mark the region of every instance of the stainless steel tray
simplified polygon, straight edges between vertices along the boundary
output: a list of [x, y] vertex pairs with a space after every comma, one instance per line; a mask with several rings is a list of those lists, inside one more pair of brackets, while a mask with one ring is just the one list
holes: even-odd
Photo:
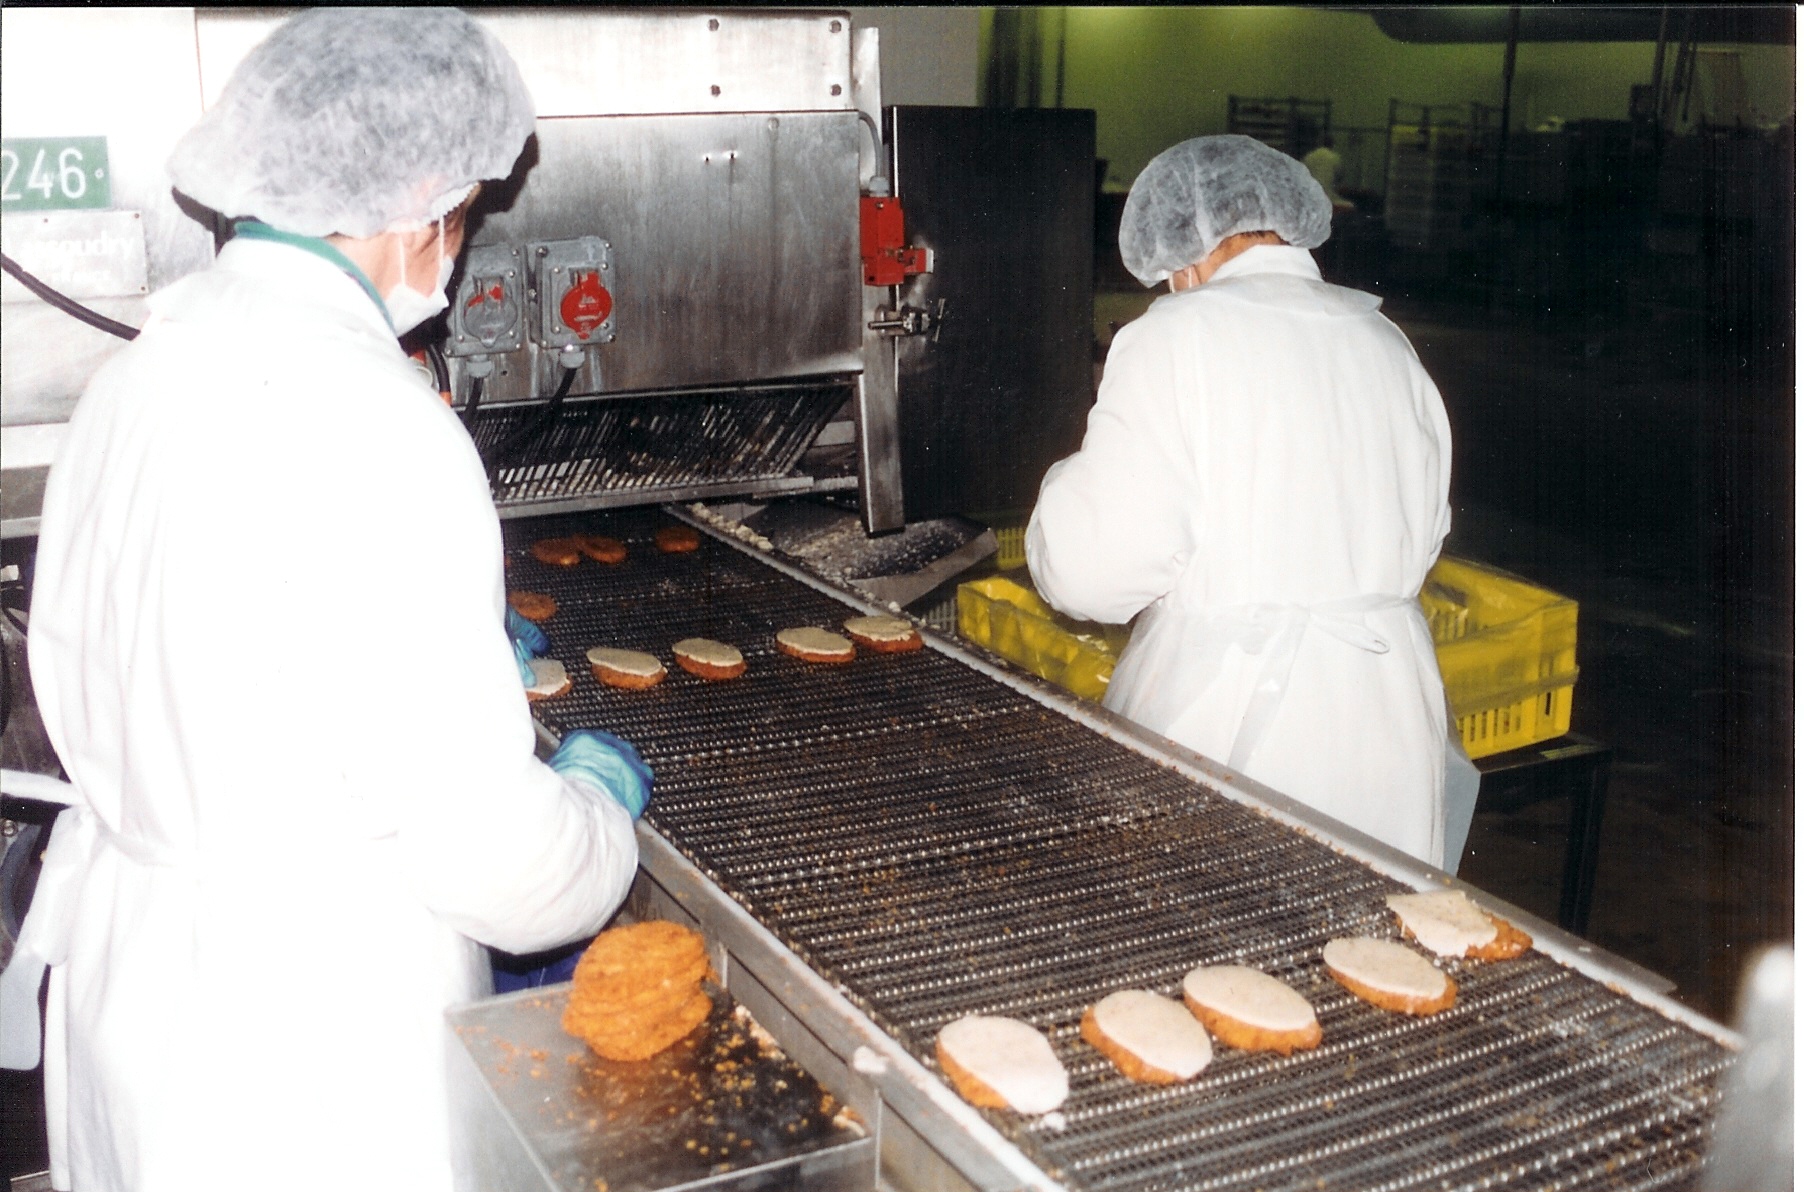
[[874, 1185], [874, 1143], [843, 1108], [794, 1062], [723, 992], [713, 990], [715, 1005], [707, 1023], [659, 1055], [638, 1063], [607, 1062], [563, 1030], [560, 1021], [570, 988], [567, 984], [515, 993], [450, 1010], [453, 1097], [461, 1141], [476, 1151], [484, 1187], [501, 1192], [634, 1192], [705, 1188], [712, 1192], [748, 1192], [752, 1189], [868, 1189]]

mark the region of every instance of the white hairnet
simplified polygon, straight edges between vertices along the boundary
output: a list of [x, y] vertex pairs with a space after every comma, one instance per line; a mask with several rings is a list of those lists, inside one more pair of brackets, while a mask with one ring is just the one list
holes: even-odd
[[1171, 147], [1154, 158], [1135, 180], [1124, 207], [1118, 240], [1124, 264], [1142, 283], [1150, 287], [1208, 256], [1226, 237], [1241, 232], [1270, 230], [1290, 244], [1307, 249], [1318, 247], [1329, 238], [1332, 208], [1326, 193], [1299, 161], [1243, 134], [1199, 137]]
[[255, 217], [281, 230], [304, 235], [374, 236], [394, 223], [423, 223], [441, 216], [474, 183], [507, 176], [533, 128], [534, 106], [512, 58], [493, 36], [457, 9], [361, 8], [308, 10], [285, 22], [250, 52], [229, 79], [217, 103], [178, 143], [167, 167], [178, 190], [228, 217]]

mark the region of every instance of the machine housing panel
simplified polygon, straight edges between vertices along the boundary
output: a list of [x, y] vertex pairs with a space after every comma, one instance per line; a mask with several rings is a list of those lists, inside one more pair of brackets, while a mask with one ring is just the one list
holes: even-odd
[[[473, 246], [600, 237], [611, 246], [617, 336], [612, 342], [588, 350], [572, 393], [616, 393], [857, 372], [860, 366], [857, 160], [860, 130], [855, 112], [766, 113], [726, 115], [592, 117], [544, 120], [511, 180], [484, 191], [474, 209]], [[485, 387], [484, 403], [526, 400], [549, 393], [561, 372], [555, 354], [531, 346], [502, 360]]]

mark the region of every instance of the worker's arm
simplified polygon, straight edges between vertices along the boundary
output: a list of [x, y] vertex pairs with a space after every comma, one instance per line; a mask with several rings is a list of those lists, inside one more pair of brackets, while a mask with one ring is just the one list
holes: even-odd
[[1122, 328], [1114, 342], [1080, 451], [1048, 470], [1026, 536], [1027, 558], [1036, 587], [1049, 604], [1073, 617], [1109, 623], [1123, 623], [1172, 589], [1193, 549], [1196, 482], [1182, 403], [1196, 404], [1196, 395], [1180, 391], [1176, 346], [1169, 338], [1170, 322], [1148, 318]]
[[349, 567], [365, 592], [380, 593], [385, 625], [381, 660], [366, 657], [364, 667], [393, 668], [393, 678], [369, 684], [363, 674], [348, 675], [342, 730], [357, 746], [348, 752], [347, 794], [368, 806], [363, 828], [391, 848], [404, 878], [430, 908], [458, 931], [515, 954], [548, 948], [597, 930], [623, 899], [636, 868], [636, 844], [627, 807], [643, 792], [609, 787], [608, 774], [561, 774], [535, 758], [535, 736], [504, 617], [498, 525], [479, 462], [452, 414], [439, 406], [391, 417], [372, 412], [361, 431], [387, 446], [388, 466], [363, 495], [368, 508], [345, 536]]

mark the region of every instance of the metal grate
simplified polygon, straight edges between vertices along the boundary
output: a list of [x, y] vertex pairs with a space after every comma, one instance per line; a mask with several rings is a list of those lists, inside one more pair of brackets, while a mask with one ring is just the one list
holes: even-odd
[[[1491, 965], [1448, 962], [1461, 991], [1455, 1008], [1426, 1020], [1388, 1014], [1345, 994], [1318, 963], [1321, 945], [1338, 934], [1396, 935], [1382, 898], [1400, 884], [1193, 782], [936, 652], [861, 657], [849, 667], [810, 667], [774, 652], [773, 631], [794, 624], [836, 625], [848, 608], [710, 539], [692, 556], [658, 556], [649, 540], [662, 515], [644, 511], [509, 523], [510, 585], [552, 593], [561, 609], [546, 626], [577, 687], [535, 710], [554, 729], [599, 725], [635, 741], [658, 774], [651, 821], [721, 886], [931, 1068], [937, 1029], [965, 1012], [1011, 1014], [1046, 1029], [1072, 1078], [1062, 1123], [991, 1112], [993, 1124], [1059, 1180], [1081, 1189], [1663, 1188], [1688, 1186], [1698, 1173], [1726, 1049], [1540, 954]], [[1083, 1008], [1111, 990], [1136, 986], [1175, 996], [1190, 966], [1246, 962], [1280, 975], [1313, 1002], [1325, 1033], [1320, 1048], [1286, 1058], [1224, 1049], [1197, 1081], [1165, 1088], [1129, 1083], [1077, 1036]], [[732, 642], [748, 656], [746, 676], [709, 685], [676, 669], [662, 686], [638, 694], [603, 689], [589, 677], [583, 650], [598, 643], [657, 652], [690, 634]], [[625, 538], [632, 555], [621, 567], [547, 568], [523, 552], [532, 539], [581, 527]]]
[[731, 481], [755, 481], [785, 477], [851, 392], [846, 382], [835, 381], [705, 393], [573, 398], [558, 404], [537, 403], [477, 408], [471, 434], [490, 469], [497, 504], [502, 506], [616, 491], [645, 491], [654, 500], [656, 491]]

